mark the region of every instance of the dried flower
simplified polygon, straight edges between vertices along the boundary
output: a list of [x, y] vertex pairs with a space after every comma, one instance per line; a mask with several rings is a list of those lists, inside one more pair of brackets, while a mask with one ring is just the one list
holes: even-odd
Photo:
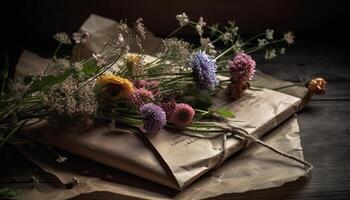
[[187, 13], [184, 13], [176, 15], [176, 18], [179, 22], [180, 26], [183, 26], [189, 23], [189, 19], [187, 15], [185, 14]]
[[190, 45], [189, 43], [179, 39], [175, 38], [170, 38], [162, 41], [164, 48], [164, 53], [170, 61], [176, 65], [181, 66], [186, 66], [188, 63], [189, 57], [190, 59], [191, 51]]
[[270, 60], [276, 57], [277, 55], [276, 54], [276, 50], [274, 49], [267, 49], [265, 53], [265, 59]]
[[181, 103], [176, 105], [174, 112], [173, 112], [170, 117], [170, 121], [176, 125], [181, 126], [185, 126], [189, 125], [192, 121], [194, 117], [195, 113], [194, 109], [189, 105], [187, 104]]
[[135, 54], [131, 54], [126, 57], [125, 62], [126, 65], [131, 72], [131, 75], [134, 76], [141, 76], [143, 74], [143, 70], [142, 65], [143, 67], [143, 61], [142, 56]]
[[155, 88], [159, 87], [159, 82], [157, 81], [150, 81], [147, 83], [147, 87], [150, 88]]
[[104, 56], [100, 54], [92, 54], [93, 58], [96, 60], [97, 66], [102, 67], [107, 64], [107, 60], [106, 60], [105, 56]]
[[273, 38], [274, 30], [270, 29], [266, 29], [266, 38], [269, 40], [273, 40], [274, 36]]
[[91, 35], [87, 32], [77, 32], [72, 34], [72, 39], [73, 39], [75, 43], [79, 44], [82, 43], [82, 44], [87, 42], [87, 41], [90, 36]]
[[284, 39], [288, 44], [292, 44], [296, 41], [294, 40], [295, 38], [294, 34], [290, 31], [288, 31], [288, 32], [284, 34]]
[[133, 103], [132, 104], [138, 108], [142, 106], [146, 103], [151, 100], [154, 100], [154, 96], [153, 96], [152, 92], [144, 88], [138, 88], [140, 89], [136, 89], [134, 93], [129, 96], [129, 100]]
[[98, 83], [105, 87], [110, 96], [117, 96], [126, 97], [134, 93], [134, 87], [132, 83], [127, 79], [117, 76], [110, 74], [106, 74], [108, 75], [101, 75], [97, 80]]
[[200, 17], [198, 22], [196, 26], [196, 29], [199, 35], [202, 36], [202, 35], [204, 31], [203, 32], [203, 27], [206, 26], [206, 22], [204, 21], [203, 17]]
[[326, 92], [326, 88], [327, 82], [322, 78], [315, 78], [308, 82], [307, 86], [310, 92], [316, 94], [324, 94]]
[[281, 54], [285, 54], [285, 50], [286, 52], [285, 48], [281, 48], [279, 52]]
[[83, 87], [79, 87], [79, 83], [77, 79], [73, 78], [73, 76], [69, 76], [66, 80], [59, 84], [53, 86], [47, 91], [43, 92], [42, 96], [44, 105], [45, 105], [51, 110], [57, 111], [59, 115], [67, 115], [73, 117], [79, 118], [83, 120], [85, 119], [94, 117], [97, 111], [97, 103], [95, 95], [95, 82], [91, 82]]
[[225, 44], [229, 42], [232, 42], [233, 38], [233, 36], [231, 32], [225, 32], [222, 36], [222, 40], [223, 40]]
[[201, 51], [200, 51], [196, 53], [195, 53], [190, 62], [192, 69], [193, 73], [193, 77], [196, 82], [199, 89], [202, 90], [214, 89], [218, 82], [216, 75], [216, 65], [215, 60], [211, 59], [205, 52]]
[[210, 40], [210, 38], [202, 38], [201, 36], [200, 41], [200, 42], [206, 52], [208, 52], [208, 54], [213, 55], [214, 55], [218, 52], [215, 49], [215, 47]]
[[71, 41], [69, 37], [66, 33], [61, 32], [57, 33], [52, 37], [61, 44], [66, 45], [70, 45], [71, 43]]
[[142, 21], [144, 20], [142, 18], [138, 18], [140, 19], [137, 19], [135, 27], [136, 33], [136, 43], [139, 48], [142, 49], [142, 39], [144, 40], [146, 36], [146, 33], [144, 25]]
[[247, 82], [242, 82], [238, 83], [230, 83], [226, 89], [226, 92], [229, 97], [233, 100], [235, 100], [239, 99], [247, 88], [249, 88], [249, 83]]
[[137, 88], [143, 88], [147, 86], [147, 81], [145, 80], [138, 80], [134, 81], [134, 86]]
[[240, 53], [236, 55], [233, 60], [229, 62], [229, 66], [231, 77], [231, 81], [234, 83], [238, 83], [251, 80], [253, 77], [255, 73], [256, 62], [253, 60], [251, 56], [244, 53]]
[[124, 43], [125, 39], [124, 41], [124, 37], [122, 33], [119, 33], [118, 36], [118, 42], [120, 43]]
[[162, 109], [163, 109], [166, 114], [166, 118], [169, 119], [171, 115], [172, 115], [175, 110], [176, 106], [176, 103], [174, 99], [172, 97], [171, 99], [167, 101], [163, 101], [161, 104]]
[[147, 134], [148, 133], [155, 133], [159, 131], [166, 123], [166, 115], [162, 108], [152, 103], [149, 103], [142, 106], [141, 105], [140, 112], [144, 119], [144, 128]]
[[56, 162], [60, 163], [60, 164], [65, 162], [67, 159], [67, 158], [63, 156], [59, 156], [56, 160]]
[[259, 48], [266, 46], [264, 45], [268, 45], [266, 44], [268, 43], [266, 39], [262, 38], [264, 39], [257, 39], [258, 43], [258, 47], [261, 47]]

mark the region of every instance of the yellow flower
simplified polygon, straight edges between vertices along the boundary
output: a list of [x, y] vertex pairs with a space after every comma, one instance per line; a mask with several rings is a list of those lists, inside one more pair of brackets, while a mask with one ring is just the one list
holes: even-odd
[[322, 78], [315, 78], [317, 79], [313, 79], [308, 83], [308, 87], [309, 91], [315, 94], [324, 94], [326, 90], [326, 88], [327, 82]]
[[130, 54], [132, 55], [128, 55], [126, 59], [127, 64], [129, 64], [133, 66], [135, 66], [140, 65], [140, 64], [142, 60], [142, 56], [135, 54]]
[[124, 97], [129, 95], [133, 93], [134, 91], [134, 87], [132, 83], [127, 79], [123, 78], [122, 77], [110, 74], [106, 74], [108, 75], [102, 75], [98, 78], [97, 82], [102, 85], [106, 87], [106, 91], [112, 96], [116, 96], [116, 95]]
[[143, 71], [142, 64], [143, 59], [142, 56], [135, 54], [130, 54], [132, 55], [128, 55], [125, 60], [125, 63], [128, 68], [133, 76], [138, 76], [142, 75]]

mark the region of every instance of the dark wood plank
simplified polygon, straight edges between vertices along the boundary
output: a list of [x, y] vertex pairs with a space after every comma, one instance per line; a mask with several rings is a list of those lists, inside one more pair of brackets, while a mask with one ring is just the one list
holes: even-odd
[[337, 47], [332, 47], [307, 46], [296, 44], [296, 46], [287, 51], [287, 54], [281, 56], [271, 60], [272, 61], [266, 61], [263, 57], [263, 53], [259, 53], [253, 57], [257, 60], [257, 67], [264, 72], [272, 75], [281, 79], [292, 81], [300, 81], [299, 76], [305, 79], [314, 78], [320, 76], [326, 78], [330, 82], [344, 82], [350, 81], [350, 63], [349, 50], [343, 49], [336, 49]]

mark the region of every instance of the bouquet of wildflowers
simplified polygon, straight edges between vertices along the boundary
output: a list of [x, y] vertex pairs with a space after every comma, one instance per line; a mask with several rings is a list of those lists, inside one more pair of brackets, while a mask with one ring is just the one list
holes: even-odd
[[[78, 32], [69, 37], [66, 33], [57, 33], [53, 38], [58, 41], [58, 46], [45, 69], [41, 72], [12, 80], [8, 79], [7, 72], [3, 71], [3, 79], [0, 103], [0, 131], [1, 147], [7, 142], [15, 143], [30, 139], [27, 135], [21, 135], [20, 130], [25, 127], [31, 126], [44, 120], [63, 123], [75, 123], [89, 119], [116, 127], [133, 130], [137, 129], [146, 134], [154, 134], [163, 128], [177, 129], [187, 134], [191, 132], [202, 133], [211, 137], [218, 132], [227, 131], [221, 122], [234, 117], [233, 113], [223, 108], [212, 108], [213, 103], [212, 98], [220, 93], [224, 93], [228, 99], [235, 100], [241, 97], [245, 90], [253, 89], [248, 82], [254, 77], [256, 64], [250, 54], [260, 50], [265, 50], [265, 58], [270, 59], [285, 52], [284, 44], [290, 45], [294, 43], [294, 37], [292, 32], [287, 32], [279, 38], [275, 40], [274, 31], [269, 29], [262, 33], [245, 40], [241, 36], [235, 23], [230, 20], [226, 26], [214, 25], [208, 27], [202, 17], [197, 21], [191, 21], [185, 13], [176, 16], [180, 26], [166, 38], [158, 48], [157, 55], [152, 61], [146, 63], [146, 57], [142, 45], [146, 32], [141, 18], [136, 21], [132, 33], [126, 23], [121, 21], [116, 28], [116, 33], [110, 41], [106, 41], [104, 49], [88, 58], [57, 57], [60, 49], [74, 42], [78, 50], [82, 44], [89, 40], [90, 33]], [[185, 26], [193, 27], [199, 36], [200, 46], [196, 47], [185, 41], [174, 37]], [[305, 83], [312, 93], [324, 93], [326, 82], [322, 79], [316, 79]], [[129, 53], [131, 41], [136, 41], [139, 51], [135, 53]], [[214, 45], [220, 45], [225, 47], [218, 49]]]

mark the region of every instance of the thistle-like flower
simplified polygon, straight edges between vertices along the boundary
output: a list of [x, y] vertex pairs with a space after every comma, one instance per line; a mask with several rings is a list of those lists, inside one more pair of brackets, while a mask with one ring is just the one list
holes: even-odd
[[181, 126], [185, 126], [189, 125], [192, 121], [194, 117], [195, 113], [194, 109], [189, 105], [188, 104], [180, 103], [181, 104], [176, 104], [175, 110], [173, 112], [170, 117], [170, 121], [176, 125]]
[[231, 81], [234, 83], [240, 83], [246, 81], [248, 81], [252, 79], [255, 73], [256, 62], [252, 59], [252, 57], [244, 53], [240, 53], [236, 55], [233, 60], [229, 62], [229, 66], [231, 77]]
[[200, 51], [196, 53], [195, 53], [190, 62], [192, 69], [193, 73], [193, 77], [197, 85], [200, 90], [210, 90], [214, 89], [218, 82], [216, 75], [216, 65], [215, 60], [211, 59], [205, 52], [201, 51]]
[[155, 133], [159, 131], [166, 123], [166, 115], [162, 108], [152, 103], [148, 103], [140, 107], [140, 111], [142, 116], [143, 116], [144, 122], [144, 126], [143, 126], [147, 134], [148, 133]]

